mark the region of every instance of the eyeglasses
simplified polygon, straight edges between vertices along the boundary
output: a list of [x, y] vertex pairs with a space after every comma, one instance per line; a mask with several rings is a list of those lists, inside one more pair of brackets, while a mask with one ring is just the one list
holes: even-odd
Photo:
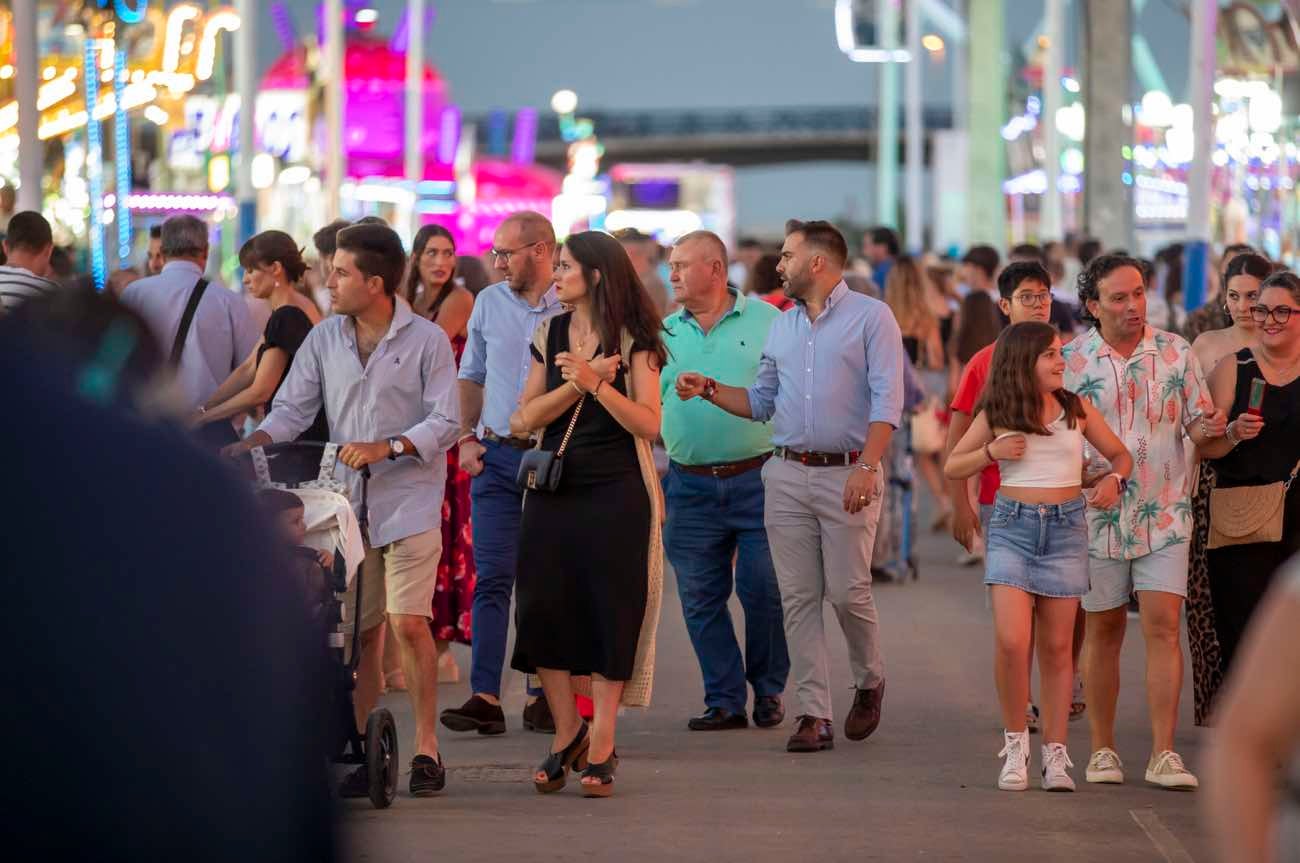
[[1293, 312], [1300, 311], [1290, 306], [1277, 306], [1272, 308], [1262, 305], [1257, 305], [1250, 308], [1251, 316], [1256, 324], [1263, 325], [1267, 323], [1270, 318], [1280, 325], [1286, 325], [1291, 317]]
[[503, 259], [508, 266], [511, 256], [536, 245], [542, 241], [535, 241], [523, 245], [514, 249], [505, 249], [505, 250], [493, 248], [490, 252], [494, 261]]
[[1015, 294], [1012, 298], [1022, 306], [1031, 308], [1035, 307], [1039, 307], [1050, 304], [1052, 298], [1051, 293], [1025, 293]]

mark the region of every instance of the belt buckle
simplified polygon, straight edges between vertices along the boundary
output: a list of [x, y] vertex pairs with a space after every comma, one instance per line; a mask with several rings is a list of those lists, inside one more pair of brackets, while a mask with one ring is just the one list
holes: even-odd
[[809, 466], [809, 454], [805, 452], [801, 452], [799, 455], [799, 459], [801, 463], [805, 466]]
[[717, 465], [710, 465], [710, 471], [714, 479], [721, 478], [721, 466]]

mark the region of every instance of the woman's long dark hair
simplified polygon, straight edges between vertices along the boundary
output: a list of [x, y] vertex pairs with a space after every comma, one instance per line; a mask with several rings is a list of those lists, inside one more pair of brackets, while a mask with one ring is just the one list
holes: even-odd
[[962, 365], [968, 363], [975, 354], [997, 340], [1002, 324], [998, 309], [989, 295], [982, 291], [973, 291], [964, 298], [960, 306], [959, 325], [953, 337], [954, 347], [953, 354]]
[[[413, 240], [407, 275], [401, 291], [402, 295], [413, 307], [421, 285], [419, 269], [419, 261], [431, 239], [435, 237], [445, 238], [451, 245], [454, 256], [456, 248], [454, 237], [447, 229], [440, 225], [429, 224], [421, 227], [417, 232]], [[430, 304], [431, 314], [435, 314], [440, 305], [455, 288], [456, 263], [446, 281]]]
[[[1042, 419], [1043, 401], [1036, 374], [1037, 361], [1059, 335], [1055, 328], [1044, 322], [1024, 322], [1008, 327], [997, 340], [989, 378], [977, 410], [985, 411], [990, 428], [1003, 428], [1014, 431], [1044, 435], [1050, 434]], [[1063, 408], [1068, 428], [1074, 428], [1078, 420], [1085, 416], [1084, 406], [1077, 395], [1065, 389], [1058, 389], [1053, 394]]]
[[662, 338], [663, 324], [652, 301], [621, 243], [608, 234], [597, 231], [586, 231], [566, 237], [565, 246], [582, 268], [590, 302], [593, 324], [599, 335], [603, 352], [610, 354], [619, 352], [624, 329], [629, 333], [636, 349], [651, 351], [659, 369], [667, 363], [667, 351]]
[[277, 230], [268, 230], [254, 235], [241, 247], [238, 256], [241, 267], [248, 269], [260, 268], [279, 262], [283, 268], [290, 283], [295, 285], [300, 282], [307, 269], [301, 250], [293, 239], [287, 233]]

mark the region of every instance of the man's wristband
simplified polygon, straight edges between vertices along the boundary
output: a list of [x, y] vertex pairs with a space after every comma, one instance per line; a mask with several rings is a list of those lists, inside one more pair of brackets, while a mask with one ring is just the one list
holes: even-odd
[[460, 446], [466, 442], [472, 440], [478, 443], [478, 438], [476, 433], [471, 432], [471, 433], [461, 436], [456, 442], [456, 446]]
[[712, 401], [716, 395], [718, 388], [718, 384], [716, 380], [712, 378], [706, 378], [703, 389], [702, 396], [706, 401]]
[[862, 462], [857, 462], [854, 466], [865, 471], [878, 474], [882, 471], [879, 465], [873, 465]]

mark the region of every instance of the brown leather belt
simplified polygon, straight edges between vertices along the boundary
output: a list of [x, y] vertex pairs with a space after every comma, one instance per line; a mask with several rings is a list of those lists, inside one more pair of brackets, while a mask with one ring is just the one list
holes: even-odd
[[862, 453], [855, 451], [844, 453], [802, 452], [782, 447], [778, 447], [775, 452], [777, 456], [785, 460], [798, 462], [806, 466], [820, 467], [833, 466], [845, 466], [854, 464]]
[[522, 450], [532, 449], [535, 444], [534, 440], [530, 438], [525, 438], [501, 436], [489, 429], [485, 429], [482, 438], [485, 441], [491, 442], [515, 449]]
[[712, 477], [722, 479], [734, 477], [760, 467], [772, 457], [773, 453], [768, 452], [751, 458], [738, 461], [706, 465], [689, 465], [673, 462], [678, 468], [689, 474]]

